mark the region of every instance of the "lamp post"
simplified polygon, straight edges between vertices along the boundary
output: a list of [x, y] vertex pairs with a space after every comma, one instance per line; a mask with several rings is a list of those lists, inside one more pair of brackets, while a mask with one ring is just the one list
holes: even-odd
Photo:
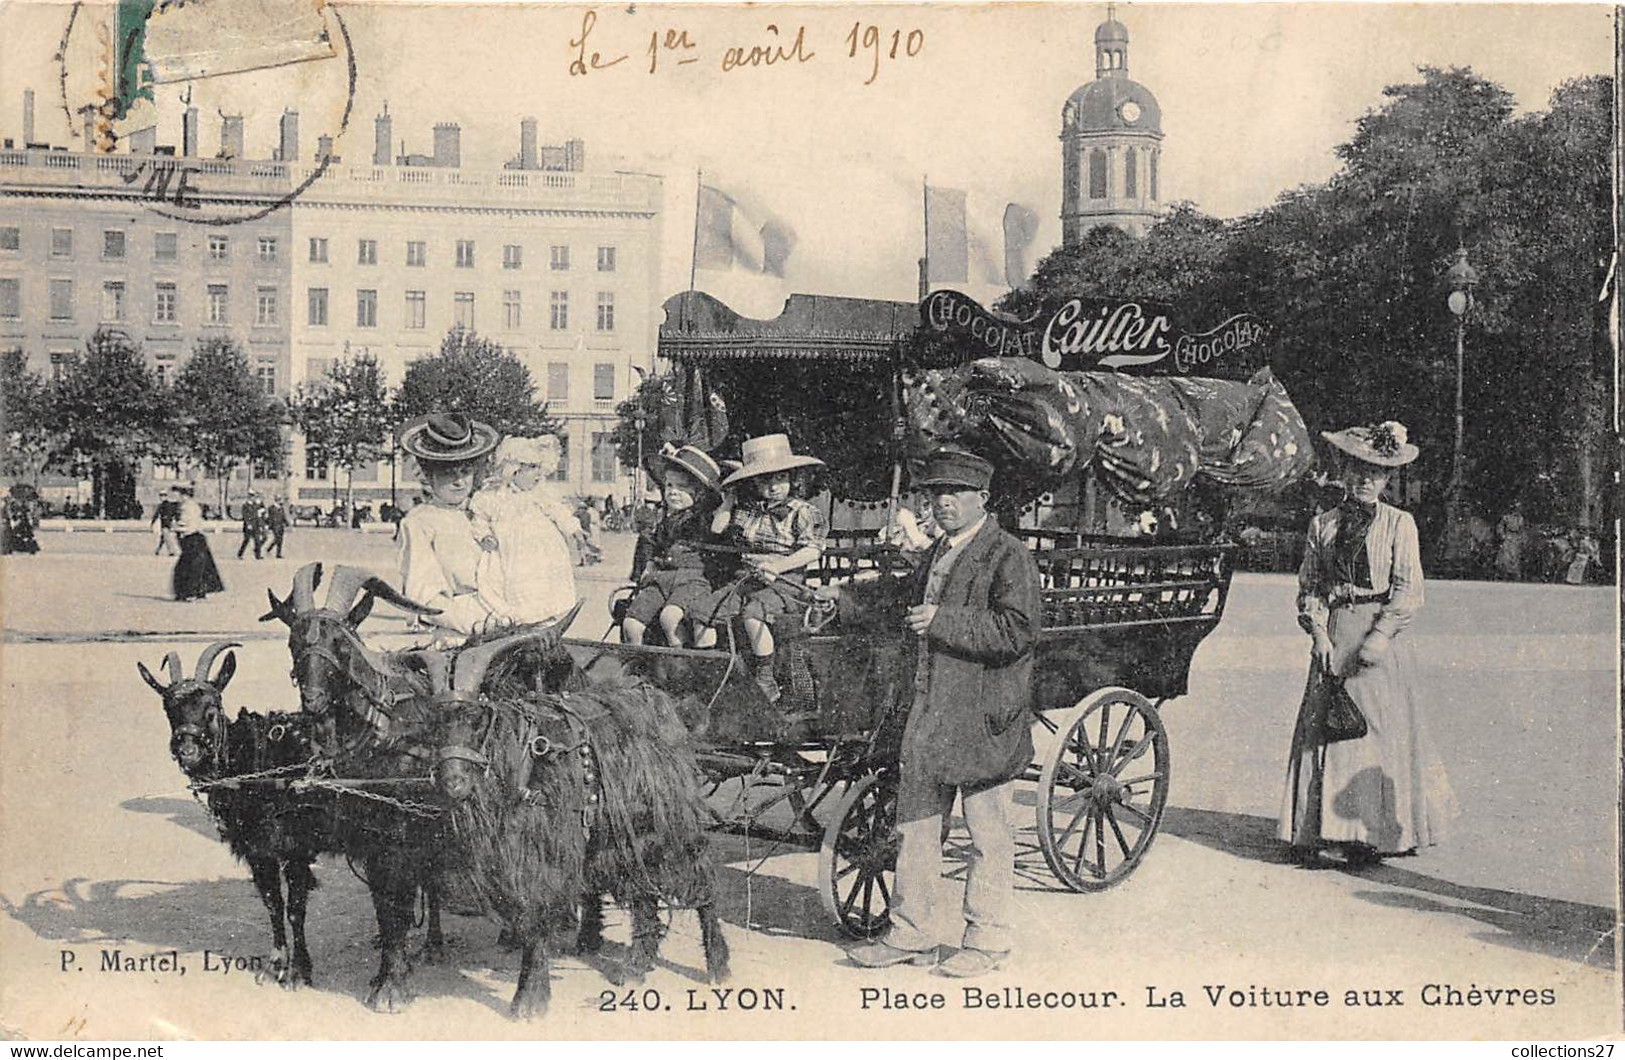
[[632, 505], [634, 526], [643, 509], [644, 480], [645, 474], [643, 455], [644, 443], [644, 433], [647, 422], [644, 387], [647, 380], [647, 372], [637, 365], [630, 365], [631, 371], [637, 376], [637, 384], [633, 390], [633, 399], [635, 403], [634, 422], [636, 433], [636, 463], [634, 472]]
[[1468, 262], [1465, 247], [1459, 247], [1454, 261], [1447, 271], [1445, 278], [1448, 289], [1447, 306], [1457, 321], [1455, 360], [1454, 431], [1451, 471], [1446, 496], [1446, 521], [1445, 552], [1451, 563], [1464, 561], [1467, 544], [1464, 487], [1464, 337], [1467, 316], [1474, 306], [1473, 291], [1479, 281], [1478, 273]]

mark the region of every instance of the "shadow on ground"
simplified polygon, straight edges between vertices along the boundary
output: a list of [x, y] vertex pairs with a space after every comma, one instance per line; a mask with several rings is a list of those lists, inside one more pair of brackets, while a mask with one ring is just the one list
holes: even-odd
[[[1463, 917], [1480, 922], [1493, 930], [1475, 933], [1475, 939], [1602, 968], [1614, 968], [1616, 919], [1614, 911], [1604, 907], [1490, 888], [1464, 885], [1432, 877], [1406, 867], [1407, 859], [1400, 858], [1363, 868], [1345, 867], [1336, 870], [1389, 889], [1353, 891], [1355, 897], [1382, 906]], [[1166, 811], [1162, 828], [1168, 833], [1232, 855], [1273, 864], [1289, 863], [1286, 846], [1275, 836], [1276, 821], [1268, 817], [1171, 807]]]

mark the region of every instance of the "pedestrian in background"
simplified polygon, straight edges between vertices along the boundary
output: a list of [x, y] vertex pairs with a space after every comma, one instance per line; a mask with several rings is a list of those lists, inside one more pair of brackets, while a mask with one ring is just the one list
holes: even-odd
[[244, 502], [240, 511], [242, 538], [237, 555], [238, 560], [244, 558], [245, 551], [252, 543], [255, 560], [262, 559], [262, 549], [265, 537], [264, 509], [256, 492], [251, 490]]
[[193, 498], [189, 489], [183, 488], [179, 492], [176, 531], [179, 539], [180, 553], [172, 572], [172, 586], [174, 598], [183, 602], [202, 599], [210, 593], [224, 591], [224, 586], [204, 532], [204, 518], [202, 508]]
[[285, 503], [279, 497], [269, 505], [265, 514], [265, 524], [270, 536], [270, 549], [274, 550], [276, 558], [283, 558], [284, 539], [290, 525], [289, 519]]
[[[1310, 523], [1299, 579], [1298, 621], [1312, 639], [1311, 666], [1292, 741], [1278, 833], [1301, 863], [1316, 865], [1324, 853], [1339, 855], [1348, 864], [1365, 864], [1439, 843], [1456, 811], [1454, 796], [1426, 731], [1425, 714], [1432, 704], [1417, 690], [1418, 666], [1404, 633], [1423, 607], [1424, 591], [1417, 528], [1411, 515], [1379, 500], [1392, 472], [1419, 456], [1402, 423], [1389, 422], [1322, 434], [1341, 453], [1347, 497], [1338, 507], [1316, 516]], [[1349, 718], [1350, 702], [1359, 718]]]
[[153, 555], [163, 553], [173, 556], [178, 555], [179, 547], [176, 526], [179, 515], [180, 505], [176, 492], [172, 489], [167, 489], [155, 509], [149, 527], [156, 524], [158, 528], [158, 542]]

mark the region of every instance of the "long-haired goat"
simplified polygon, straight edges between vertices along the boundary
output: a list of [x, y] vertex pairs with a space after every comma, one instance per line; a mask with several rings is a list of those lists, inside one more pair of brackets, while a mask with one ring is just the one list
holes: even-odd
[[[228, 725], [222, 695], [236, 670], [235, 643], [214, 643], [203, 649], [193, 677], [185, 677], [179, 655], [171, 650], [163, 661], [170, 681], [166, 686], [139, 661], [136, 666], [144, 680], [160, 695], [170, 727], [170, 752], [186, 776], [204, 789], [206, 803], [222, 837], [234, 855], [248, 865], [271, 922], [274, 956], [267, 974], [290, 989], [313, 981], [305, 930], [308, 893], [317, 885], [311, 867], [318, 853], [331, 846], [327, 832], [331, 799], [319, 791], [296, 794], [286, 789], [212, 784], [224, 779], [273, 771], [291, 772], [308, 761], [312, 750], [305, 733], [305, 719], [295, 713], [256, 714], [244, 709]], [[220, 668], [211, 678], [210, 669], [223, 652]]]
[[462, 650], [448, 669], [443, 660], [429, 671], [437, 692], [437, 787], [454, 804], [451, 822], [482, 898], [522, 946], [521, 971], [510, 1011], [519, 1018], [541, 1014], [550, 999], [548, 935], [571, 924], [581, 901], [582, 931], [590, 948], [600, 926], [597, 894], [609, 894], [633, 913], [633, 945], [628, 970], [635, 978], [653, 967], [663, 932], [658, 902], [698, 911], [709, 979], [717, 982], [728, 975], [728, 949], [715, 908], [716, 871], [706, 830], [707, 816], [696, 759], [670, 696], [643, 682], [569, 692], [494, 697], [480, 692], [488, 668], [504, 652], [531, 642], [546, 651], [557, 645], [556, 630], [515, 636]]

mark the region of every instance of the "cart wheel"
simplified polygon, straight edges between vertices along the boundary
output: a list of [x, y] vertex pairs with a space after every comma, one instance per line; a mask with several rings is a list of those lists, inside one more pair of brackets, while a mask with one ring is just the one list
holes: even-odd
[[870, 773], [852, 783], [841, 799], [825, 832], [819, 863], [819, 889], [825, 909], [845, 933], [854, 938], [875, 938], [890, 925], [891, 886], [895, 871], [899, 842], [896, 831], [897, 795], [895, 774]]
[[1140, 694], [1120, 687], [1098, 691], [1075, 708], [1070, 723], [1063, 721], [1040, 773], [1036, 814], [1039, 838], [1044, 857], [1057, 878], [1074, 891], [1100, 891], [1117, 884], [1133, 872], [1155, 838], [1166, 805], [1171, 764], [1166, 731], [1154, 706]]

